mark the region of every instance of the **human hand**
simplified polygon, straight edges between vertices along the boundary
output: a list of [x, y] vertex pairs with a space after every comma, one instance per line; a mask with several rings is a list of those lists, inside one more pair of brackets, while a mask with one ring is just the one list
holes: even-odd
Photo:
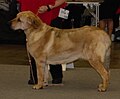
[[39, 13], [43, 13], [47, 11], [48, 9], [48, 7], [46, 6], [42, 6], [40, 7], [39, 7], [38, 11]]

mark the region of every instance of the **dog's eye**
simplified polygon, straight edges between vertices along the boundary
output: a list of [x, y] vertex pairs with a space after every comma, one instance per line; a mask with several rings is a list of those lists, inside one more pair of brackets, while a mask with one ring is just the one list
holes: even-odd
[[20, 22], [21, 22], [20, 18], [19, 17], [17, 21]]

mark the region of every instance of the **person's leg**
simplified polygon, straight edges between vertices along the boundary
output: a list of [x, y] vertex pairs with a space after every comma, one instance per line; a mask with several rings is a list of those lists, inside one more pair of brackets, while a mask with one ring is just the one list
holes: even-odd
[[110, 39], [113, 31], [113, 20], [112, 19], [108, 19], [107, 23], [108, 33], [108, 34], [110, 37]]
[[106, 21], [104, 20], [100, 20], [99, 23], [99, 27], [104, 30], [105, 30], [106, 26]]
[[107, 32], [110, 37], [111, 37], [113, 30], [113, 20], [111, 19], [104, 19], [106, 20], [101, 20], [99, 23], [99, 27], [104, 30], [106, 29], [106, 25], [107, 27]]
[[52, 78], [52, 83], [54, 84], [58, 84], [62, 83], [63, 74], [62, 73], [62, 65], [61, 64], [53, 65], [50, 64], [49, 67], [50, 65], [50, 71]]

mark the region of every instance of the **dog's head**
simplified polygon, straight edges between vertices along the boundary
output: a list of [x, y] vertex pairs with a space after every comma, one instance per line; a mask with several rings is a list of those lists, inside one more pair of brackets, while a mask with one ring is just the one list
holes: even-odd
[[39, 17], [32, 12], [30, 11], [25, 11], [18, 13], [16, 17], [16, 19], [15, 17], [12, 21], [11, 19], [11, 28], [15, 30], [22, 29], [22, 30], [26, 30], [31, 28], [35, 28], [34, 29], [39, 27], [39, 25], [40, 27], [42, 23], [43, 25], [43, 23]]

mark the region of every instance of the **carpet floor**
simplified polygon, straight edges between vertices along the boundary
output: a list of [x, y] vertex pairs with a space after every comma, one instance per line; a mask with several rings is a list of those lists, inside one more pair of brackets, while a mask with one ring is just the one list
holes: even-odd
[[[94, 70], [95, 69], [87, 68], [80, 68], [68, 69], [68, 70], [63, 72], [64, 76], [63, 83], [65, 85], [61, 86], [49, 86], [45, 88], [40, 90], [36, 90], [32, 89], [32, 86], [27, 84], [29, 72], [29, 66], [27, 65], [0, 65], [0, 99], [120, 99], [120, 85], [119, 87], [120, 81], [120, 69], [111, 69], [111, 74], [109, 87], [107, 91], [105, 92], [98, 92], [97, 89], [98, 84], [102, 81], [101, 80], [99, 76]], [[49, 83], [51, 83], [51, 76], [49, 79]]]

